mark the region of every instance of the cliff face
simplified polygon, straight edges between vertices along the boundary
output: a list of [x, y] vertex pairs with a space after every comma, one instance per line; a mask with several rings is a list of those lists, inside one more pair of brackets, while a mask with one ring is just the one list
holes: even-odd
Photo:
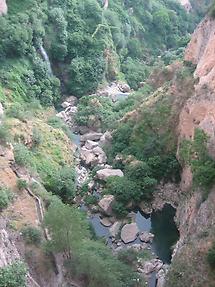
[[6, 14], [7, 14], [7, 7], [6, 0], [0, 0], [0, 16]]
[[[175, 249], [174, 254], [173, 263], [167, 278], [166, 286], [181, 286], [188, 287], [215, 286], [215, 278], [206, 260], [206, 255], [208, 250], [215, 238], [215, 187], [211, 190], [207, 200], [202, 200], [202, 189], [192, 190], [192, 174], [190, 166], [185, 166], [182, 173], [181, 188], [181, 198], [177, 210], [176, 220], [178, 224], [180, 232], [180, 240]], [[209, 139], [208, 146], [208, 152], [215, 159], [215, 61], [215, 20], [206, 17], [199, 25], [194, 33], [185, 53], [185, 60], [191, 63], [195, 66], [195, 70], [194, 74], [195, 80], [194, 94], [188, 99], [180, 114], [178, 129], [179, 142], [183, 139], [193, 139], [195, 128], [200, 128], [207, 134]]]

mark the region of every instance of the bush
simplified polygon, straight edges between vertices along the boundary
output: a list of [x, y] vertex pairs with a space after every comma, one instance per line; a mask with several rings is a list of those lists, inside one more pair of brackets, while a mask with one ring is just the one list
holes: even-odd
[[92, 195], [88, 195], [85, 199], [84, 202], [85, 200], [86, 205], [93, 205], [97, 204], [98, 200], [96, 196]]
[[31, 164], [31, 156], [30, 152], [27, 148], [27, 147], [22, 144], [16, 144], [14, 148], [14, 155], [15, 161], [18, 165], [23, 166], [30, 166]]
[[13, 197], [13, 196], [10, 190], [4, 187], [1, 187], [0, 190], [0, 211], [5, 208], [7, 208]]
[[75, 180], [75, 170], [71, 167], [65, 166], [58, 170], [52, 172], [52, 174], [45, 179], [44, 185], [46, 189], [54, 194], [59, 196], [64, 202], [68, 202], [72, 200], [74, 197], [76, 193]]
[[26, 227], [21, 230], [22, 234], [23, 237], [26, 243], [29, 244], [39, 245], [41, 243], [42, 237], [41, 231], [37, 228], [31, 226], [27, 226], [29, 227]]
[[26, 278], [27, 270], [26, 266], [23, 262], [19, 261], [17, 261], [13, 263], [13, 264], [5, 266], [6, 267], [0, 268], [0, 287], [25, 287], [26, 285]]
[[35, 148], [39, 146], [42, 142], [43, 140], [42, 135], [38, 129], [37, 128], [33, 128], [32, 143], [32, 147]]
[[212, 269], [215, 269], [215, 241], [212, 246], [208, 251], [207, 258], [207, 260], [209, 264]]
[[119, 202], [115, 201], [117, 202], [114, 202], [112, 206], [112, 210], [116, 217], [120, 219], [123, 218], [125, 218], [127, 216], [128, 212], [128, 211], [125, 207], [123, 203]]
[[17, 182], [17, 188], [20, 190], [26, 189], [28, 186], [28, 185], [27, 181], [22, 179], [18, 179]]
[[10, 140], [10, 134], [8, 126], [4, 124], [0, 124], [0, 142], [3, 146], [4, 145]]

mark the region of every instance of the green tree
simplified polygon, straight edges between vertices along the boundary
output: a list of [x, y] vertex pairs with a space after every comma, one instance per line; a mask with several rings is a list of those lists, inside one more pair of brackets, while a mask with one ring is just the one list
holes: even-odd
[[49, 248], [54, 251], [63, 252], [68, 259], [71, 259], [72, 255], [74, 251], [81, 243], [83, 239], [89, 236], [88, 226], [82, 213], [76, 209], [68, 205], [63, 204], [60, 200], [55, 200], [49, 207], [44, 220], [45, 225], [49, 230], [51, 236], [51, 240], [49, 244]]

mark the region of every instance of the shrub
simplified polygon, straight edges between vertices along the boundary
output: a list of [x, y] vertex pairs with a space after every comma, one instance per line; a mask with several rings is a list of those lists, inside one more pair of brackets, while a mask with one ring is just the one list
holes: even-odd
[[0, 268], [0, 287], [25, 287], [26, 285], [26, 278], [27, 270], [26, 266], [23, 262], [19, 261], [17, 261], [13, 263], [13, 264], [5, 266], [6, 267]]
[[23, 166], [30, 166], [31, 162], [31, 156], [30, 152], [27, 148], [27, 147], [22, 144], [16, 144], [14, 148], [14, 153], [15, 161], [18, 165]]
[[20, 190], [26, 189], [28, 186], [27, 181], [22, 179], [18, 179], [17, 182], [17, 188]]
[[208, 251], [207, 256], [207, 260], [209, 264], [211, 267], [211, 268], [215, 269], [215, 241], [212, 246]]
[[123, 218], [125, 218], [127, 216], [128, 212], [128, 211], [125, 207], [123, 203], [119, 202], [115, 201], [117, 202], [114, 202], [112, 206], [112, 210], [116, 217], [120, 219]]
[[48, 176], [44, 183], [44, 185], [46, 189], [54, 194], [59, 196], [62, 200], [66, 202], [70, 201], [74, 198], [76, 190], [75, 185], [75, 172], [73, 168], [68, 166], [65, 166], [58, 170], [51, 172], [53, 173], [49, 176]]
[[3, 146], [4, 145], [10, 140], [10, 134], [8, 126], [4, 124], [0, 124], [0, 142]]
[[123, 250], [118, 253], [118, 259], [124, 263], [128, 265], [132, 265], [137, 261], [137, 257], [138, 255], [136, 251], [132, 248], [127, 249]]
[[41, 243], [42, 237], [41, 231], [37, 228], [30, 226], [26, 226], [28, 227], [23, 228], [21, 232], [22, 232], [22, 235], [26, 243], [29, 244], [39, 245]]
[[42, 142], [43, 140], [42, 135], [38, 129], [37, 128], [33, 128], [32, 143], [32, 147], [35, 148], [39, 146]]
[[11, 201], [13, 197], [13, 196], [10, 190], [4, 187], [1, 187], [0, 190], [0, 211], [5, 208], [7, 208], [7, 207]]
[[95, 205], [98, 201], [97, 197], [94, 195], [88, 195], [85, 199], [86, 206], [87, 205]]

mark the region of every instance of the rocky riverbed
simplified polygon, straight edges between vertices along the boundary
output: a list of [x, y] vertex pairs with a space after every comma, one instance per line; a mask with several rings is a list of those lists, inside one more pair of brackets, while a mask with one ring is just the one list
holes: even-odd
[[[114, 253], [117, 253], [123, 250], [133, 249], [138, 252], [147, 251], [150, 255], [148, 259], [143, 259], [139, 258], [136, 268], [137, 272], [147, 280], [149, 287], [163, 287], [165, 277], [171, 258], [171, 246], [178, 238], [178, 234], [174, 219], [175, 210], [171, 207], [176, 204], [178, 198], [171, 198], [172, 190], [177, 187], [170, 185], [158, 187], [158, 195], [150, 206], [141, 203], [138, 210], [132, 211], [132, 205], [130, 214], [123, 220], [117, 220], [112, 211], [112, 206], [115, 201], [114, 195], [106, 195], [102, 196], [103, 183], [111, 176], [116, 176], [123, 177], [124, 175], [122, 170], [114, 168], [107, 163], [107, 157], [104, 150], [104, 146], [111, 143], [112, 137], [111, 133], [107, 131], [103, 133], [99, 131], [82, 129], [82, 134], [76, 134], [74, 140], [77, 146], [77, 158], [76, 162], [77, 182], [77, 186], [80, 190], [83, 185], [87, 185], [87, 196], [93, 196], [97, 198], [97, 204], [88, 204], [86, 207], [84, 197], [78, 195], [75, 200], [82, 210], [86, 212], [97, 237], [103, 237]], [[74, 132], [79, 130], [75, 122], [75, 116], [77, 112], [77, 99], [71, 96], [62, 103], [63, 110], [57, 114]], [[98, 91], [97, 95], [110, 97], [115, 102], [119, 93], [124, 93], [125, 97], [130, 90], [128, 87], [123, 87], [115, 83], [103, 90]], [[160, 208], [159, 218], [166, 218], [164, 214], [170, 215], [170, 221], [166, 220], [166, 225], [158, 219], [155, 210]], [[169, 237], [174, 239], [172, 240], [165, 239], [165, 232], [169, 229], [175, 235]], [[96, 169], [96, 173], [92, 176], [92, 169]], [[165, 190], [167, 195], [163, 196], [163, 190]], [[165, 206], [166, 201], [170, 204]], [[171, 214], [167, 211], [172, 210]], [[158, 228], [158, 225], [164, 230]], [[168, 236], [172, 235], [167, 232]]]

